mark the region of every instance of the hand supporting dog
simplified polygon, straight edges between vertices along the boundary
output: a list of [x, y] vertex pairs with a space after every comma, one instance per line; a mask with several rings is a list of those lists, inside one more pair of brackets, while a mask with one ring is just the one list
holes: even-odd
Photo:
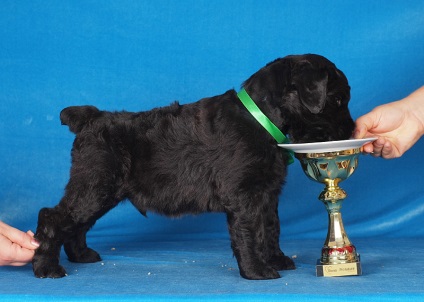
[[[280, 225], [278, 214], [278, 200], [287, 172], [288, 154], [278, 147], [274, 139], [253, 117], [240, 102], [234, 89], [221, 95], [202, 99], [192, 104], [182, 105], [176, 104], [139, 113], [101, 111], [92, 106], [68, 107], [61, 112], [61, 120], [76, 136], [72, 150], [72, 164], [70, 178], [63, 197], [56, 207], [41, 209], [35, 237], [40, 243], [33, 260], [34, 276], [56, 278], [65, 276], [67, 271], [58, 263], [62, 244], [71, 262], [95, 262], [101, 259], [98, 253], [87, 247], [86, 234], [98, 219], [124, 199], [128, 199], [142, 214], [151, 211], [170, 216], [179, 216], [187, 213], [226, 212], [232, 248], [238, 263], [241, 276], [248, 279], [269, 279], [281, 277], [277, 271], [296, 268], [293, 261], [282, 252], [279, 245]], [[352, 135], [354, 124], [348, 109], [350, 90], [346, 77], [333, 63], [318, 55], [287, 56], [273, 61], [251, 76], [242, 86], [265, 115], [294, 143], [347, 139]]]

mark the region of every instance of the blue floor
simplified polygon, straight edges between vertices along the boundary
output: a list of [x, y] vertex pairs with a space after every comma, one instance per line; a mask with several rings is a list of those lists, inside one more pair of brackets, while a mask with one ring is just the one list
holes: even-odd
[[282, 272], [282, 278], [268, 281], [251, 281], [241, 278], [230, 248], [229, 240], [225, 238], [218, 239], [214, 238], [202, 240], [146, 241], [136, 237], [107, 238], [96, 238], [92, 245], [103, 257], [103, 261], [92, 264], [70, 264], [62, 254], [62, 263], [68, 271], [68, 276], [62, 279], [37, 279], [32, 274], [31, 266], [17, 268], [9, 267], [0, 268], [1, 281], [0, 292], [3, 301], [9, 300], [20, 301], [46, 301], [59, 299], [63, 301], [133, 301], [190, 300], [273, 301], [337, 301], [406, 301], [410, 298], [414, 301], [424, 300], [424, 260], [421, 252], [424, 248], [424, 241], [411, 239], [353, 239], [361, 255], [363, 276], [339, 277], [315, 277], [315, 262], [322, 244], [322, 240], [292, 240], [282, 243], [285, 253], [295, 259], [297, 270]]

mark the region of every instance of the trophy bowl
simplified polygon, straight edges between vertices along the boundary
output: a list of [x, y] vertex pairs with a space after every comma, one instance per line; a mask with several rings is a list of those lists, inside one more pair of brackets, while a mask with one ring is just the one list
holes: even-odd
[[320, 258], [317, 262], [316, 271], [317, 276], [338, 276], [361, 275], [362, 271], [359, 254], [357, 252], [356, 248], [349, 239], [344, 228], [341, 212], [342, 202], [347, 196], [346, 192], [338, 184], [350, 177], [355, 171], [358, 165], [358, 159], [361, 152], [361, 147], [365, 144], [375, 140], [375, 138], [368, 138], [368, 139], [337, 141], [319, 143], [299, 144], [283, 144], [278, 146], [295, 152], [295, 156], [299, 161], [306, 176], [310, 179], [325, 185], [324, 190], [320, 193], [319, 198], [324, 204], [328, 213], [328, 227], [327, 236], [322, 249]]

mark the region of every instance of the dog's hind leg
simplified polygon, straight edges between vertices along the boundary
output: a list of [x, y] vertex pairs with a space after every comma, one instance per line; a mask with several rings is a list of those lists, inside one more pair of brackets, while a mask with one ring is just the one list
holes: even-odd
[[60, 278], [66, 276], [66, 271], [59, 263], [60, 252], [62, 244], [61, 237], [62, 237], [60, 229], [58, 227], [58, 222], [62, 224], [64, 218], [57, 212], [56, 208], [51, 209], [49, 208], [44, 208], [40, 210], [38, 220], [38, 225], [35, 237], [40, 243], [40, 245], [35, 252], [32, 262], [34, 273], [36, 277], [43, 278], [49, 277], [52, 278]]
[[64, 208], [63, 215], [69, 216], [71, 220], [69, 224], [63, 226], [64, 232], [63, 241], [64, 245], [64, 249], [70, 261], [75, 262], [87, 263], [96, 262], [101, 260], [99, 254], [87, 246], [86, 239], [86, 234], [99, 218], [119, 203], [119, 200], [114, 198], [114, 184], [107, 180], [107, 174], [104, 174], [103, 177], [95, 177], [90, 181], [87, 180], [82, 182], [88, 184], [84, 189], [79, 187], [81, 182], [81, 175], [78, 175], [78, 181], [76, 185], [77, 189], [71, 187], [74, 185], [72, 178], [68, 186], [67, 193], [59, 207]]
[[[100, 217], [117, 205], [119, 201], [111, 198], [112, 193], [107, 193], [103, 190], [96, 189], [92, 191], [91, 190], [83, 191], [78, 198], [78, 202], [76, 206], [72, 208], [71, 212], [66, 215], [72, 216], [72, 225], [68, 227], [69, 233], [68, 231], [64, 237], [64, 249], [70, 262], [89, 263], [101, 261], [100, 255], [95, 251], [87, 246], [86, 239], [86, 234]], [[104, 184], [108, 184], [106, 180]]]
[[69, 261], [73, 262], [86, 263], [90, 263], [94, 262], [101, 261], [101, 257], [98, 253], [87, 246], [86, 239], [86, 234], [91, 227], [87, 226], [82, 228], [76, 232], [74, 236], [65, 241], [64, 245], [64, 249], [68, 257]]
[[40, 211], [37, 231], [35, 237], [40, 243], [40, 247], [36, 251], [33, 260], [33, 268], [35, 276], [42, 278], [46, 277], [55, 278], [59, 278], [66, 275], [65, 269], [59, 265], [59, 258], [61, 247], [64, 244], [65, 251], [68, 256], [70, 261], [77, 262], [94, 262], [102, 260], [97, 252], [87, 247], [86, 240], [86, 233], [94, 224], [96, 220], [117, 204], [117, 201], [109, 202], [105, 200], [101, 200], [94, 201], [89, 199], [97, 197], [92, 192], [88, 192], [83, 190], [79, 190], [78, 197], [74, 200], [69, 202], [69, 196], [65, 195], [60, 204], [52, 209], [45, 208]]
[[[38, 277], [48, 277], [55, 278], [62, 277], [67, 273], [59, 264], [60, 247], [64, 244], [65, 250], [70, 260], [76, 262], [94, 262], [100, 260], [100, 256], [86, 245], [86, 234], [99, 218], [119, 203], [122, 198], [117, 193], [121, 179], [121, 174], [114, 163], [116, 162], [115, 158], [110, 156], [108, 152], [101, 152], [97, 150], [93, 156], [74, 159], [73, 165], [71, 169], [71, 177], [66, 189], [65, 195], [57, 206], [52, 209], [44, 209], [40, 211], [37, 231], [35, 237], [40, 243], [40, 247], [36, 250], [33, 262], [34, 274]], [[87, 156], [87, 152], [80, 152], [77, 156]]]

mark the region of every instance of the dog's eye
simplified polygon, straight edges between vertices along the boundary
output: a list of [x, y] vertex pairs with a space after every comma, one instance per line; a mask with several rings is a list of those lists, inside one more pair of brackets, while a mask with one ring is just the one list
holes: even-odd
[[336, 98], [336, 103], [338, 107], [341, 107], [342, 103], [342, 99], [340, 98]]

